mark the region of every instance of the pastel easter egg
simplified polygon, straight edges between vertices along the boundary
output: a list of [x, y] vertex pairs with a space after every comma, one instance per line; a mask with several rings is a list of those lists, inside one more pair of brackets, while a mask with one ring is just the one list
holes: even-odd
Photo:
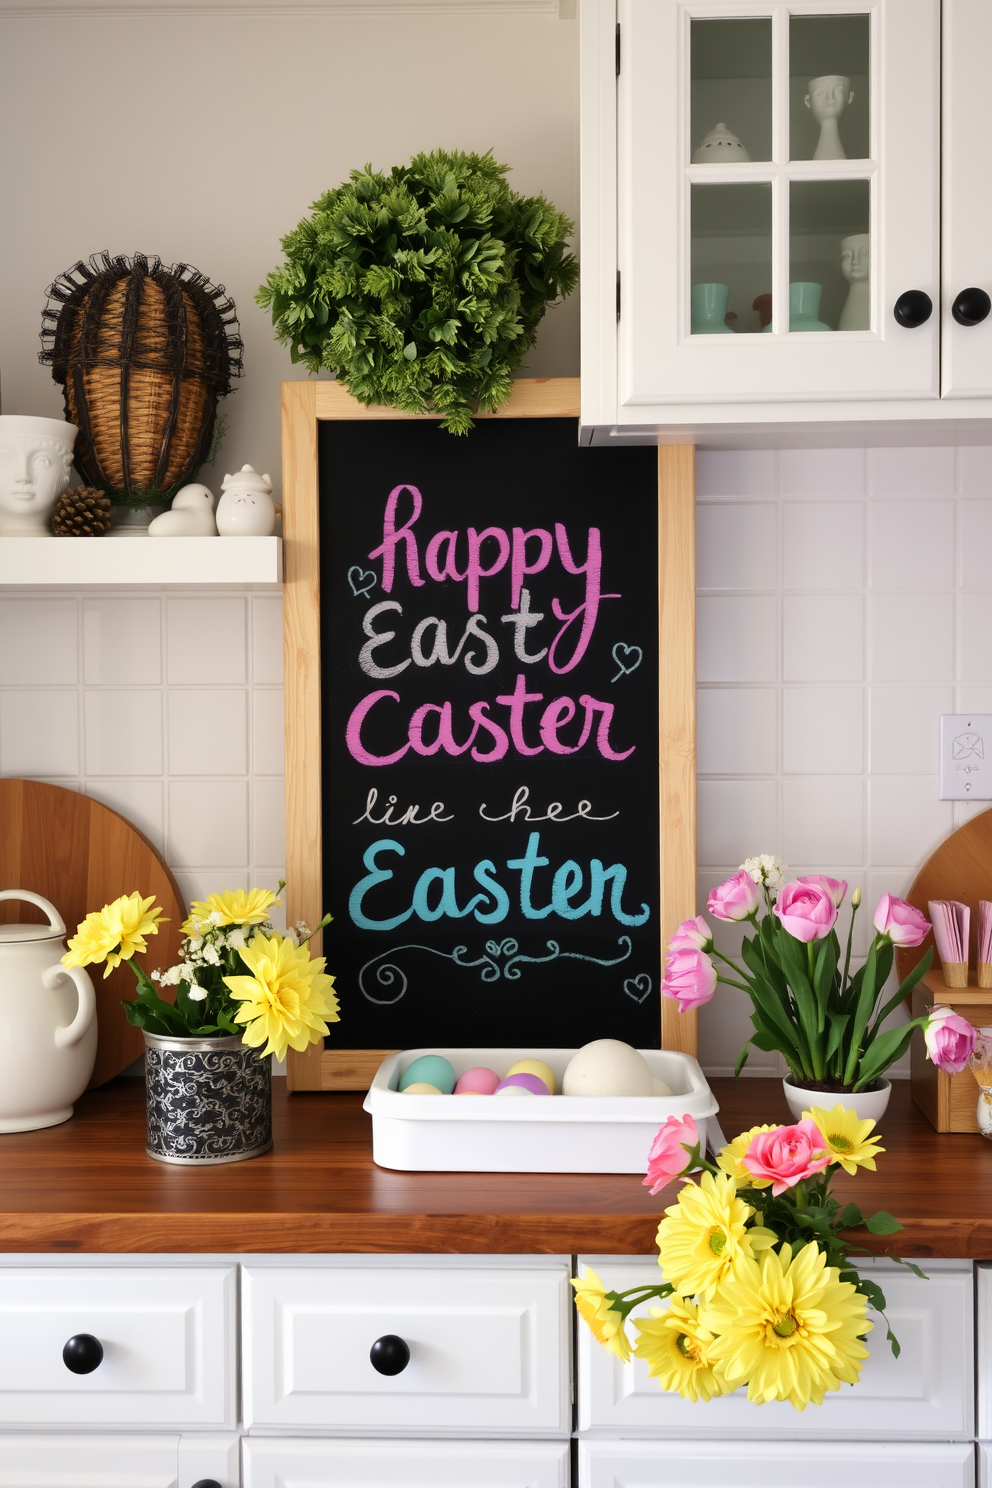
[[500, 1085], [494, 1093], [495, 1097], [521, 1097], [532, 1098], [535, 1092], [523, 1085], [507, 1084], [502, 1081]]
[[645, 1059], [637, 1050], [619, 1040], [601, 1039], [588, 1044], [576, 1052], [563, 1075], [562, 1090], [565, 1096], [623, 1096], [640, 1097], [654, 1095], [653, 1077]]
[[449, 1061], [442, 1056], [434, 1054], [428, 1054], [415, 1059], [405, 1069], [400, 1079], [399, 1089], [404, 1092], [411, 1083], [425, 1082], [436, 1087], [440, 1093], [451, 1094], [455, 1084], [455, 1072]]
[[475, 1094], [482, 1095], [490, 1095], [494, 1093], [500, 1082], [500, 1077], [493, 1071], [485, 1067], [472, 1067], [459, 1076], [454, 1087], [454, 1094], [459, 1095]]
[[553, 1071], [544, 1061], [536, 1059], [524, 1059], [515, 1062], [507, 1072], [508, 1076], [524, 1073], [533, 1075], [544, 1082], [550, 1094], [555, 1095], [557, 1088], [557, 1082]]
[[522, 1072], [509, 1074], [497, 1087], [494, 1093], [500, 1095], [516, 1088], [522, 1089], [533, 1095], [541, 1095], [546, 1096], [550, 1094], [548, 1087], [544, 1080], [533, 1074]]
[[416, 1081], [404, 1087], [402, 1093], [414, 1095], [440, 1095], [443, 1093], [436, 1086], [430, 1083], [422, 1081]]

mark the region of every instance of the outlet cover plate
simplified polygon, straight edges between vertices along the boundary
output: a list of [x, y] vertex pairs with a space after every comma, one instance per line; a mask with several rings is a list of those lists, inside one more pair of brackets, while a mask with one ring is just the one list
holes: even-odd
[[940, 720], [940, 800], [992, 800], [992, 715], [973, 714], [969, 715], [942, 715]]

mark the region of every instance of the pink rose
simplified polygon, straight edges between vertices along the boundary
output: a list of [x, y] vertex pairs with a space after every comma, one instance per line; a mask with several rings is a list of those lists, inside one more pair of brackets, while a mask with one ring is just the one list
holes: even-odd
[[699, 1136], [695, 1122], [689, 1114], [681, 1118], [670, 1116], [655, 1137], [650, 1150], [646, 1177], [642, 1180], [644, 1186], [649, 1186], [652, 1196], [657, 1193], [685, 1171], [688, 1163], [688, 1151], [699, 1143]]
[[662, 986], [662, 995], [679, 1001], [681, 1013], [706, 1003], [713, 997], [717, 980], [716, 970], [710, 958], [697, 948], [678, 948], [667, 955]]
[[906, 901], [885, 893], [880, 900], [874, 916], [874, 924], [877, 931], [895, 945], [910, 947], [920, 946], [931, 928], [930, 923], [920, 911]]
[[804, 885], [810, 885], [820, 888], [830, 896], [835, 909], [839, 909], [845, 897], [848, 886], [847, 881], [835, 879], [820, 875], [809, 875], [798, 878], [797, 882]]
[[808, 879], [783, 885], [773, 910], [785, 930], [793, 937], [803, 942], [822, 939], [832, 930], [837, 917], [837, 908], [831, 893]]
[[696, 949], [707, 952], [713, 948], [713, 936], [702, 915], [681, 923], [668, 944], [668, 950], [673, 951], [681, 949]]
[[936, 1067], [950, 1074], [960, 1074], [966, 1067], [977, 1040], [976, 1030], [966, 1019], [943, 1006], [933, 1008], [924, 1030], [924, 1034], [928, 1055]]
[[754, 914], [760, 903], [760, 893], [757, 885], [747, 870], [741, 869], [736, 874], [716, 887], [709, 895], [707, 905], [709, 912], [719, 919], [730, 921], [742, 921]]
[[807, 1118], [793, 1126], [781, 1126], [755, 1136], [743, 1158], [743, 1164], [755, 1178], [771, 1180], [773, 1195], [778, 1196], [787, 1189], [823, 1170], [830, 1161], [822, 1134], [811, 1119]]

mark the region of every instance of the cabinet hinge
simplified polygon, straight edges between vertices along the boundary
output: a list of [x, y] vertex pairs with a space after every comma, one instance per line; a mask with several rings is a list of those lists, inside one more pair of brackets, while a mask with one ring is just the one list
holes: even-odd
[[619, 323], [621, 316], [621, 271], [618, 270], [616, 277], [616, 318]]
[[619, 77], [621, 70], [621, 25], [617, 22], [615, 36], [615, 65], [616, 75]]

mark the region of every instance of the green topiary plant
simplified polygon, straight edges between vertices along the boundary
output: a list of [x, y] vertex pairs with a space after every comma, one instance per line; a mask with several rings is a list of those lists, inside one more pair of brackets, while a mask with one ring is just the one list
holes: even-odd
[[504, 179], [508, 168], [486, 154], [434, 151], [382, 175], [368, 167], [352, 172], [350, 182], [324, 194], [297, 227], [281, 241], [287, 262], [270, 273], [255, 299], [271, 313], [278, 340], [290, 346], [292, 362], [333, 371], [360, 402], [392, 405], [409, 413], [441, 412], [443, 428], [455, 433], [469, 432], [475, 407], [493, 411], [509, 398], [513, 371], [520, 366], [549, 303], [573, 290], [579, 270], [564, 241], [575, 225], [542, 196], [527, 198], [511, 190]]

